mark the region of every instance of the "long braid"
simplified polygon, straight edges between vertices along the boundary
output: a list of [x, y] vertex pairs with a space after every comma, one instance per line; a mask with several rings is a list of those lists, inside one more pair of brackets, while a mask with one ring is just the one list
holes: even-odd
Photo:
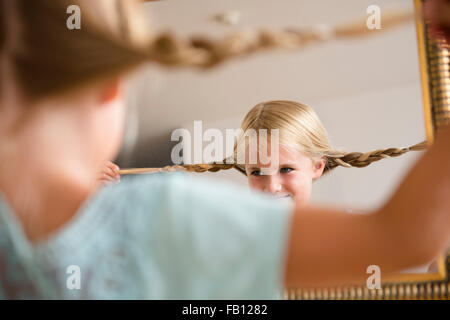
[[[409, 147], [381, 149], [364, 153], [358, 152], [353, 152], [344, 154], [336, 152], [335, 156], [331, 153], [326, 156], [327, 160], [324, 171], [326, 173], [339, 166], [348, 167], [355, 167], [362, 168], [382, 159], [397, 157], [411, 151], [419, 151], [427, 149], [427, 142], [424, 141]], [[176, 165], [172, 166], [167, 166], [160, 168], [146, 168], [124, 169], [120, 170], [119, 174], [123, 175], [128, 174], [138, 174], [162, 172], [167, 172], [182, 171], [202, 173], [203, 172], [217, 172], [223, 170], [235, 169], [246, 175], [244, 167], [234, 163], [232, 164], [226, 163], [226, 159], [221, 163], [199, 164]]]
[[[197, 36], [181, 36], [171, 33], [160, 33], [153, 35], [149, 32], [146, 18], [136, 1], [126, 0], [44, 0], [34, 1], [20, 0], [12, 1], [0, 0], [0, 52], [5, 61], [10, 64], [19, 86], [27, 98], [35, 102], [49, 96], [62, 94], [82, 88], [89, 84], [115, 76], [120, 76], [147, 62], [169, 66], [208, 69], [233, 58], [248, 55], [254, 52], [277, 48], [294, 49], [301, 49], [308, 45], [332, 39], [344, 39], [377, 34], [367, 28], [365, 18], [356, 23], [345, 24], [334, 27], [323, 26], [298, 29], [238, 31], [220, 39]], [[78, 5], [83, 13], [83, 27], [75, 31], [67, 28], [65, 11], [72, 4]], [[407, 11], [393, 14], [383, 13], [383, 25], [384, 29], [413, 20], [413, 12]], [[13, 15], [15, 19], [5, 19]], [[40, 81], [35, 81], [37, 74]]]
[[374, 162], [387, 158], [397, 157], [410, 151], [416, 151], [425, 150], [427, 147], [427, 141], [422, 142], [409, 147], [401, 148], [395, 148], [381, 149], [364, 153], [359, 152], [355, 152], [347, 153], [344, 155], [327, 155], [327, 162], [324, 171], [324, 173], [328, 172], [333, 169], [339, 166], [348, 167], [356, 167], [360, 168], [365, 167], [369, 165]]
[[119, 170], [119, 174], [123, 175], [130, 174], [140, 174], [162, 172], [186, 171], [189, 172], [196, 172], [200, 173], [205, 172], [217, 172], [221, 170], [228, 170], [234, 168], [243, 173], [246, 171], [239, 166], [234, 164], [214, 163], [208, 164], [193, 164], [179, 165], [167, 166], [159, 168], [143, 168], [123, 169]]
[[[244, 56], [265, 49], [297, 49], [315, 43], [332, 39], [343, 39], [375, 34], [367, 28], [365, 19], [361, 21], [336, 27], [320, 26], [303, 29], [265, 30], [259, 30], [239, 31], [229, 35], [222, 39], [210, 39], [206, 37], [194, 36], [187, 38], [183, 38], [171, 33], [164, 33], [157, 36], [152, 40], [148, 52], [148, 59], [167, 66], [188, 66], [202, 68], [211, 68], [225, 61], [238, 56]], [[383, 16], [384, 28], [399, 25], [412, 20], [415, 15], [411, 12], [392, 12]]]
[[[342, 39], [374, 34], [367, 28], [365, 19], [358, 22], [339, 26], [334, 28], [322, 26], [298, 30], [291, 29], [277, 30], [240, 31], [229, 35], [222, 39], [210, 39], [206, 37], [194, 36], [186, 38], [180, 37], [172, 33], [163, 33], [156, 36], [150, 42], [150, 46], [144, 54], [147, 60], [168, 66], [179, 67], [191, 67], [205, 69], [214, 67], [225, 61], [235, 57], [248, 55], [257, 51], [268, 49], [297, 49], [315, 43], [332, 39]], [[329, 154], [327, 158], [326, 173], [338, 166], [351, 167], [364, 167], [382, 158], [395, 157], [411, 150], [421, 150], [416, 145], [412, 147], [399, 149], [393, 148], [365, 153]], [[168, 166], [161, 168], [145, 168], [120, 170], [120, 174], [133, 174], [159, 172], [186, 171], [191, 172], [216, 172], [222, 170], [236, 169], [245, 174], [245, 170], [242, 165], [223, 163], [196, 164]], [[385, 15], [383, 22], [386, 27], [390, 27], [411, 21], [414, 16], [413, 12], [392, 12]]]

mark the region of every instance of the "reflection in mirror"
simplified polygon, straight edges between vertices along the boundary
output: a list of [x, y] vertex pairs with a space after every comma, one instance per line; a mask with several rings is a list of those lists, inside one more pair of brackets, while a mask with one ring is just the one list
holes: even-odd
[[[227, 130], [246, 129], [280, 129], [279, 166], [275, 174], [266, 174], [260, 164], [239, 163], [240, 170], [223, 170], [203, 173], [204, 178], [225, 180], [284, 198], [294, 198], [305, 203], [340, 207], [354, 214], [361, 214], [375, 209], [387, 200], [426, 146], [426, 135], [416, 27], [413, 15], [414, 5], [413, 1], [394, 0], [374, 1], [349, 0], [337, 7], [333, 0], [265, 1], [263, 6], [257, 1], [231, 0], [219, 3], [206, 0], [159, 1], [143, 4], [150, 15], [149, 28], [156, 32], [174, 28], [182, 34], [199, 34], [220, 37], [238, 30], [257, 28], [274, 29], [288, 27], [316, 31], [322, 40], [297, 51], [273, 51], [219, 66], [206, 72], [163, 69], [153, 65], [139, 74], [130, 90], [131, 115], [123, 149], [117, 161], [121, 167], [161, 167], [178, 164], [209, 163], [204, 152], [218, 136], [224, 141], [214, 152], [213, 161], [236, 157], [233, 140], [229, 142]], [[362, 20], [367, 22], [367, 29], [359, 36], [340, 39], [333, 37], [333, 28]], [[404, 273], [424, 273], [437, 274], [441, 260], [408, 270]], [[387, 23], [390, 15], [403, 17], [398, 24]], [[377, 8], [381, 10], [380, 21], [376, 19]], [[174, 160], [174, 149], [181, 159]]]

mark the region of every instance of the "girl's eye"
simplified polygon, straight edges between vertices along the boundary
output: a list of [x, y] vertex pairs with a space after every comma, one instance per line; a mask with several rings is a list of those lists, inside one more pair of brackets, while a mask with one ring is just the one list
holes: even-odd
[[252, 176], [261, 176], [261, 170], [253, 170], [251, 173]]
[[280, 173], [288, 173], [294, 170], [294, 169], [289, 167], [285, 167], [280, 169]]

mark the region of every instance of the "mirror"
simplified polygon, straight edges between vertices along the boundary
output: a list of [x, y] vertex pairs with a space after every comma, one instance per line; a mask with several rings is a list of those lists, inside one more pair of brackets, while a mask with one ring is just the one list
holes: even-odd
[[[334, 0], [313, 1], [231, 0], [224, 2], [201, 0], [181, 1], [167, 0], [142, 3], [143, 8], [150, 16], [149, 27], [156, 33], [171, 29], [182, 35], [200, 34], [218, 38], [237, 31], [255, 28], [278, 29], [288, 27], [298, 29], [313, 27], [324, 36], [320, 41], [296, 50], [271, 50], [226, 62], [208, 71], [174, 70], [151, 66], [137, 76], [130, 91], [130, 112], [124, 147], [117, 161], [122, 168], [162, 167], [174, 164], [171, 154], [179, 140], [171, 141], [172, 132], [181, 128], [191, 133], [192, 150], [197, 136], [203, 148], [209, 144], [201, 138], [207, 129], [217, 129], [226, 136], [225, 129], [237, 129], [247, 112], [258, 103], [271, 100], [292, 100], [308, 105], [316, 112], [323, 124], [335, 149], [362, 153], [382, 149], [408, 147], [424, 141], [432, 143], [434, 131], [438, 129], [440, 119], [448, 116], [448, 95], [438, 103], [445, 104], [437, 117], [437, 102], [433, 100], [433, 93], [449, 92], [448, 67], [446, 87], [439, 89], [440, 69], [434, 71], [437, 78], [432, 81], [431, 59], [440, 54], [449, 54], [429, 42], [424, 21], [413, 16], [422, 6], [421, 1], [387, 0], [348, 0], [338, 6]], [[416, 160], [424, 151], [411, 151], [396, 157], [386, 157], [363, 168], [339, 167], [313, 182], [310, 204], [337, 206], [360, 214], [376, 208], [387, 200]], [[421, 266], [382, 280], [383, 289], [369, 291], [365, 286], [354, 285], [344, 288], [308, 290], [293, 288], [286, 291], [286, 298], [296, 299], [333, 298], [405, 298], [448, 294], [448, 260], [442, 255], [431, 265]], [[361, 20], [367, 22], [367, 29], [360, 35], [339, 40], [329, 33], [331, 27], [344, 27]], [[237, 170], [201, 173], [207, 179], [226, 180], [241, 186], [248, 186], [247, 177]], [[402, 23], [390, 24], [386, 17], [401, 12]], [[380, 14], [379, 26], [375, 17], [378, 9]]]

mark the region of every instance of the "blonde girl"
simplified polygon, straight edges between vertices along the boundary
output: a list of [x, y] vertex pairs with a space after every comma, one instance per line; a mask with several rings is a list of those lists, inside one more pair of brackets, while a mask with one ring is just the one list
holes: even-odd
[[[233, 161], [237, 168], [247, 175], [249, 185], [252, 189], [268, 193], [277, 198], [292, 198], [299, 204], [308, 204], [310, 200], [312, 184], [315, 180], [338, 166], [349, 167], [364, 167], [375, 161], [391, 157], [399, 156], [411, 150], [421, 150], [425, 148], [424, 142], [406, 149], [391, 148], [364, 153], [336, 150], [332, 147], [325, 129], [319, 118], [312, 108], [298, 102], [285, 100], [274, 100], [257, 104], [246, 114], [240, 126], [241, 134], [236, 140]], [[266, 130], [268, 134], [266, 143], [261, 144], [257, 141], [256, 147], [268, 148], [267, 152], [271, 154], [270, 131], [278, 129], [278, 163], [276, 168], [272, 168], [272, 163], [257, 161], [253, 163], [249, 163], [249, 141], [244, 139], [245, 133], [252, 131]], [[112, 182], [120, 180], [119, 169], [114, 163], [107, 162], [100, 176], [101, 181]], [[238, 152], [244, 152], [245, 163], [238, 163]], [[232, 166], [224, 167], [217, 165], [219, 169], [231, 168]], [[205, 170], [203, 166], [199, 166], [197, 171]], [[212, 165], [209, 170], [216, 167]]]
[[[247, 163], [240, 166], [246, 172], [250, 188], [270, 193], [278, 197], [292, 197], [299, 203], [308, 204], [310, 199], [312, 182], [338, 166], [351, 167], [364, 167], [375, 161], [390, 157], [398, 156], [412, 150], [420, 150], [425, 148], [424, 143], [408, 148], [399, 149], [393, 148], [364, 153], [350, 152], [336, 150], [332, 147], [325, 129], [316, 113], [308, 106], [295, 101], [281, 100], [275, 100], [260, 103], [253, 107], [244, 118], [241, 125], [242, 132], [253, 130], [258, 131], [262, 129], [270, 131], [278, 128], [279, 136], [279, 152], [278, 167], [274, 170], [269, 170], [270, 162], [263, 165], [259, 162], [251, 164]], [[270, 140], [265, 145], [270, 149]], [[244, 142], [241, 137], [237, 144]], [[235, 151], [240, 149], [236, 146]]]
[[[0, 299], [34, 298], [47, 299], [53, 298], [216, 299], [267, 299], [276, 297], [281, 287], [320, 285], [366, 280], [367, 265], [378, 265], [384, 274], [429, 262], [446, 247], [450, 233], [450, 161], [450, 126], [439, 134], [434, 145], [416, 164], [390, 199], [381, 207], [367, 215], [350, 215], [337, 210], [281, 203], [228, 186], [181, 174], [159, 174], [126, 178], [115, 186], [100, 189], [92, 184], [105, 159], [113, 159], [119, 150], [126, 107], [124, 96], [128, 72], [148, 60], [164, 64], [209, 67], [217, 59], [227, 58], [212, 49], [227, 48], [221, 43], [210, 47], [194, 40], [177, 42], [172, 36], [152, 37], [146, 35], [140, 21], [139, 9], [132, 1], [50, 0], [0, 0], [0, 266]], [[81, 29], [71, 30], [66, 26], [67, 7], [76, 4], [82, 13]], [[71, 282], [68, 276], [81, 273], [79, 281]]]

